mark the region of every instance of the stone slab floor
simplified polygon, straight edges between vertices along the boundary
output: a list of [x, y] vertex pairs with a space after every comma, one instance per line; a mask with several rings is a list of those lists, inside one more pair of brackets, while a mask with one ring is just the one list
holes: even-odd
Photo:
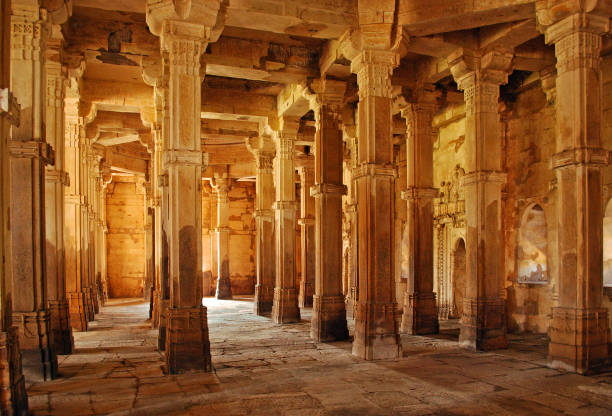
[[250, 300], [219, 301], [207, 297], [212, 355], [216, 373], [192, 373], [180, 375], [164, 375], [162, 356], [156, 350], [156, 333], [147, 322], [148, 306], [139, 300], [115, 299], [103, 308], [87, 333], [75, 333], [76, 354], [59, 358], [62, 378], [46, 383], [31, 385], [28, 390], [33, 415], [284, 415], [288, 416], [337, 415], [612, 415], [612, 374], [584, 377], [544, 368], [545, 338], [540, 336], [512, 337], [511, 349], [498, 353], [473, 353], [457, 348], [452, 327], [438, 337], [404, 337], [405, 358], [390, 362], [365, 362], [350, 355], [350, 342], [315, 344], [309, 339], [309, 311], [304, 311], [304, 320], [298, 324], [279, 326], [253, 314]]

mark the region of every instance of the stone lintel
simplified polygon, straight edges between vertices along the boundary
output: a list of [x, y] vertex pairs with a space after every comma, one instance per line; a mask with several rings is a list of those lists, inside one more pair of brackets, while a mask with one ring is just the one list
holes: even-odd
[[428, 188], [410, 187], [405, 190], [401, 192], [401, 199], [409, 201], [409, 200], [428, 199], [435, 199], [438, 195], [438, 188]]
[[551, 161], [551, 169], [557, 169], [571, 166], [584, 165], [594, 165], [606, 166], [609, 162], [610, 155], [608, 151], [602, 148], [590, 148], [584, 147], [582, 148], [576, 148], [553, 154]]
[[53, 148], [47, 142], [36, 140], [25, 141], [15, 140], [8, 140], [8, 148], [10, 156], [14, 158], [21, 158], [40, 159], [45, 164], [53, 165], [55, 157]]
[[310, 196], [316, 198], [320, 197], [326, 194], [347, 195], [347, 186], [343, 185], [328, 183], [322, 183], [320, 184], [316, 184], [310, 187]]
[[460, 180], [460, 186], [466, 186], [473, 185], [481, 183], [494, 183], [505, 184], [507, 180], [507, 174], [503, 172], [493, 171], [479, 171], [475, 172], [468, 173], [462, 176]]

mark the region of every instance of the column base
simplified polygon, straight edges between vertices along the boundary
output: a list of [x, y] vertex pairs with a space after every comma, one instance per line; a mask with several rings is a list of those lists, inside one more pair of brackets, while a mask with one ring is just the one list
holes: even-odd
[[68, 292], [67, 295], [69, 306], [69, 315], [70, 325], [73, 330], [80, 331], [87, 331], [88, 323], [87, 318], [85, 293], [81, 292]]
[[352, 349], [352, 354], [366, 360], [395, 359], [399, 357], [401, 353], [401, 345], [396, 317], [397, 303], [382, 304], [364, 303], [356, 302], [355, 311], [355, 334]]
[[549, 333], [550, 337], [548, 360], [549, 367], [582, 374], [591, 374], [599, 372], [610, 365], [610, 352], [608, 346], [609, 329], [608, 324], [608, 310], [603, 308], [587, 309], [581, 309], [558, 307], [554, 307]]
[[217, 286], [215, 296], [218, 299], [232, 299], [231, 284], [229, 276], [218, 277]]
[[272, 310], [273, 303], [274, 289], [270, 286], [257, 284], [255, 287], [254, 304], [255, 313], [261, 316], [270, 314]]
[[165, 351], [166, 346], [167, 330], [167, 313], [169, 305], [169, 299], [159, 299], [160, 306], [159, 315], [158, 340], [158, 349], [161, 351]]
[[58, 371], [57, 359], [54, 351], [51, 346], [49, 331], [49, 312], [45, 310], [40, 311], [28, 312], [13, 312], [12, 317], [12, 322], [17, 328], [19, 336], [19, 344], [21, 348], [23, 372], [26, 377], [31, 381], [46, 381], [56, 378]]
[[312, 282], [306, 282], [303, 276], [300, 286], [298, 301], [299, 308], [313, 307], [313, 302], [314, 288]]
[[210, 348], [207, 319], [207, 309], [201, 305], [200, 307], [180, 309], [176, 308], [167, 308], [167, 322], [166, 359], [167, 371], [172, 374], [180, 373], [191, 370], [212, 371]]
[[439, 332], [438, 312], [436, 304], [436, 295], [434, 292], [422, 293], [410, 293], [406, 292], [404, 301], [402, 321], [400, 331], [405, 334], [416, 335], [435, 334]]
[[71, 327], [70, 327], [68, 302], [64, 300], [57, 301], [51, 300], [49, 302], [49, 330], [51, 335], [52, 347], [56, 354], [60, 354], [64, 355], [73, 353], [74, 349], [74, 341]]
[[286, 289], [282, 288], [274, 288], [274, 295], [272, 313], [272, 322], [281, 324], [286, 323], [294, 323], [300, 321], [300, 312], [297, 301], [297, 294], [295, 288]]
[[507, 348], [508, 344], [506, 336], [505, 303], [504, 299], [500, 298], [490, 299], [474, 299], [466, 298], [464, 301], [459, 340], [459, 346], [472, 350], [479, 350], [486, 351]]
[[25, 379], [22, 372], [21, 354], [19, 349], [18, 328], [12, 327], [6, 332], [0, 332], [0, 414], [4, 415], [25, 416], [29, 414], [28, 409], [28, 400], [25, 385]]
[[347, 339], [349, 336], [346, 318], [344, 299], [342, 295], [332, 296], [323, 296], [313, 295], [313, 312], [311, 324], [311, 337], [318, 342], [325, 342], [343, 340]]

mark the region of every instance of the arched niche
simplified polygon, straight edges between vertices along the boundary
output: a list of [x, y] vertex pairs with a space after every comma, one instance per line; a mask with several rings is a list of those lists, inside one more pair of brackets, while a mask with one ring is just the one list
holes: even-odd
[[463, 309], [463, 302], [465, 294], [466, 278], [466, 248], [464, 238], [459, 238], [455, 243], [452, 255], [452, 283], [453, 297], [452, 295], [453, 303], [453, 317], [457, 318], [461, 318]]
[[549, 276], [547, 260], [547, 227], [545, 215], [543, 208], [539, 204], [534, 204], [526, 209], [522, 217], [519, 232], [517, 250], [517, 256], [518, 282], [525, 284], [547, 284], [549, 280]]
[[612, 198], [607, 203], [603, 220], [603, 278], [605, 287], [612, 287]]

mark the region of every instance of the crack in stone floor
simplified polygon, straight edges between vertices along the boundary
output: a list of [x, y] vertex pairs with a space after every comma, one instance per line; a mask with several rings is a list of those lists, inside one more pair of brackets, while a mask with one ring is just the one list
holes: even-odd
[[281, 415], [285, 416], [348, 415], [612, 415], [612, 373], [586, 377], [545, 368], [545, 336], [510, 336], [511, 348], [500, 352], [468, 352], [457, 347], [451, 327], [435, 338], [402, 336], [405, 357], [394, 361], [367, 362], [351, 356], [351, 342], [315, 344], [309, 337], [310, 310], [303, 310], [303, 322], [281, 326], [254, 314], [250, 299], [223, 301], [206, 298], [214, 373], [191, 373], [167, 376], [162, 372], [163, 356], [156, 350], [157, 332], [148, 323], [148, 304], [135, 299], [115, 299], [104, 306], [88, 332], [75, 333], [76, 354], [59, 357], [61, 379], [27, 386], [32, 415], [216, 415]]

